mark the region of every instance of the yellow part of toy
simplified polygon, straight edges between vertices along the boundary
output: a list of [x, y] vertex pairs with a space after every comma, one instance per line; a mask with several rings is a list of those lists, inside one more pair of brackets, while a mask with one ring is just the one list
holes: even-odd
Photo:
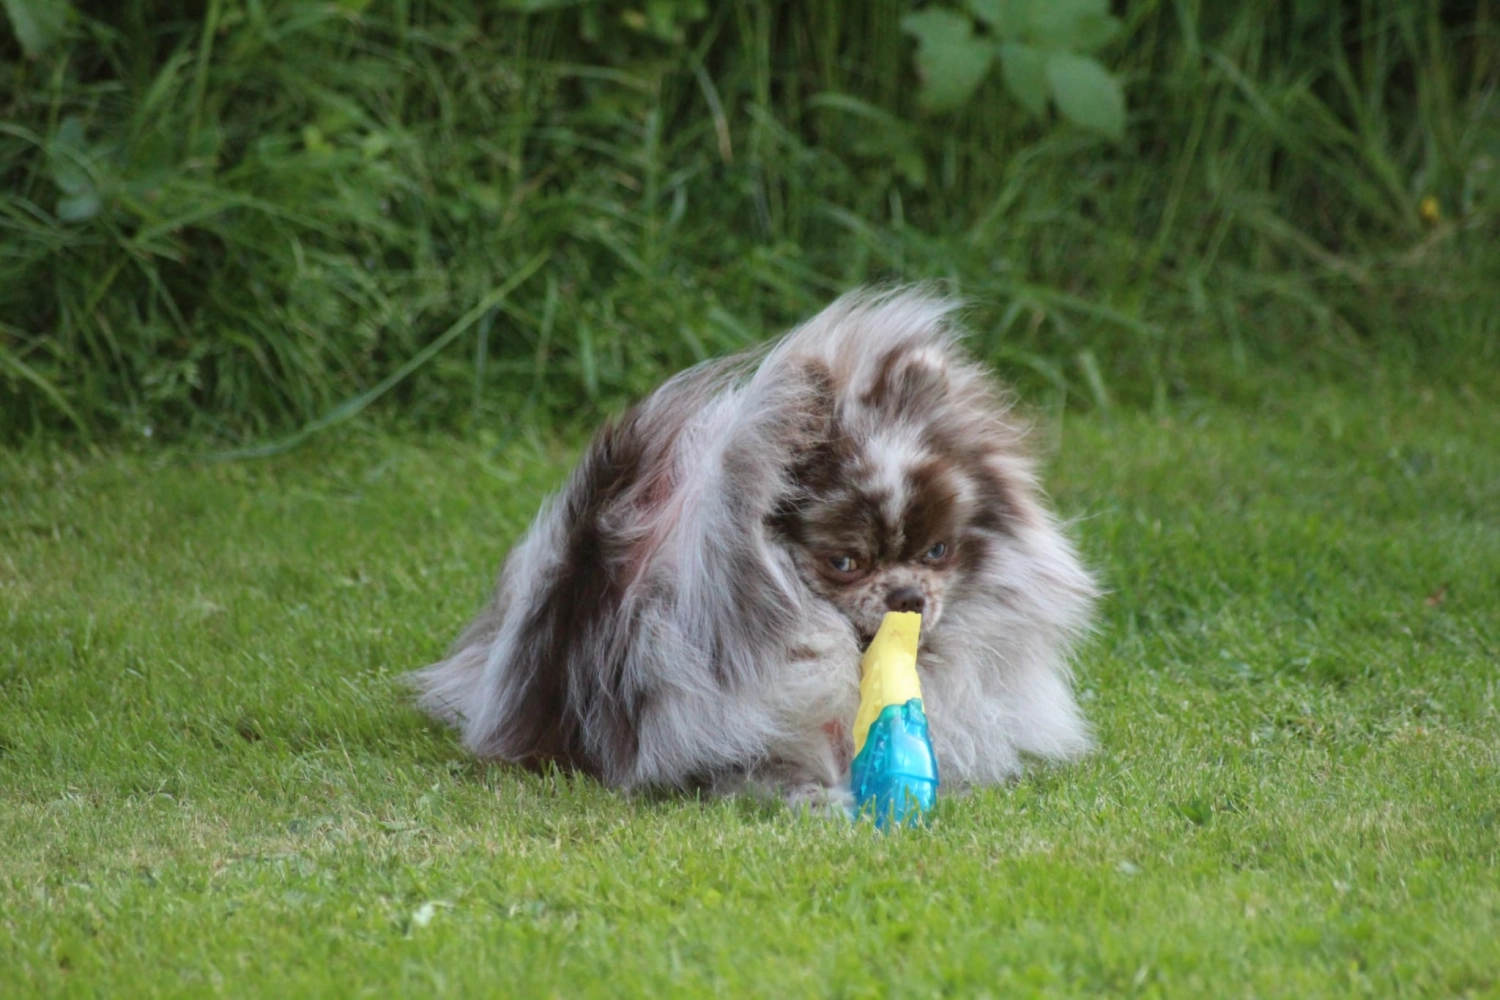
[[863, 749], [870, 726], [887, 705], [903, 705], [913, 698], [922, 697], [916, 666], [916, 660], [922, 615], [914, 612], [887, 612], [863, 658], [860, 688], [860, 703], [853, 730], [855, 755]]

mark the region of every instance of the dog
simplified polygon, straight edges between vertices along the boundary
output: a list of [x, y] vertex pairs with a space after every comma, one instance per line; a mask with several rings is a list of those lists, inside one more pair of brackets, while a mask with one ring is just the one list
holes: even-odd
[[1098, 588], [1044, 502], [1008, 396], [959, 348], [954, 302], [922, 287], [851, 293], [765, 348], [686, 369], [598, 432], [570, 477], [504, 561], [493, 598], [442, 660], [410, 675], [421, 709], [458, 729], [466, 748], [481, 758], [582, 771], [616, 788], [756, 792], [815, 807], [845, 805], [862, 653], [888, 610], [922, 612], [919, 674], [942, 778], [949, 789], [999, 782], [1017, 775], [1028, 757], [1064, 761], [1085, 752], [1092, 740], [1071, 688], [1070, 653], [1088, 627]]

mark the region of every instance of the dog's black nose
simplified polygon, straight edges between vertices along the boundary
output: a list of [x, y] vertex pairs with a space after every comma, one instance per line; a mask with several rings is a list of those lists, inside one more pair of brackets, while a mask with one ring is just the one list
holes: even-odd
[[923, 613], [925, 606], [925, 598], [919, 590], [913, 587], [900, 587], [890, 591], [887, 596], [886, 601], [887, 608], [891, 611]]

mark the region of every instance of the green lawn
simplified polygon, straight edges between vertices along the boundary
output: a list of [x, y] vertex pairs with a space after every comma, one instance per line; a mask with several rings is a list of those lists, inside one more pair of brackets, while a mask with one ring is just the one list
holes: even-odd
[[159, 456], [34, 450], [0, 455], [0, 995], [677, 994], [896, 996], [971, 995], [1500, 996], [1500, 405], [1468, 389], [1422, 389], [1378, 376], [1360, 390], [1285, 388], [1252, 403], [1179, 402], [1170, 418], [1125, 411], [1041, 419], [1051, 492], [1112, 592], [1078, 672], [1101, 749], [1086, 762], [943, 804], [929, 829], [889, 836], [739, 801], [626, 800], [586, 782], [476, 766], [409, 707], [396, 676], [437, 656], [482, 598], [502, 553], [567, 466], [568, 447], [515, 440], [503, 449], [352, 431], [268, 463], [196, 464]]

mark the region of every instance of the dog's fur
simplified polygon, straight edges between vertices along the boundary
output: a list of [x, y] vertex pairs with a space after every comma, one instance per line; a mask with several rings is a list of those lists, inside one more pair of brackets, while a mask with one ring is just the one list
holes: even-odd
[[494, 599], [458, 640], [447, 659], [411, 675], [425, 711], [460, 728], [465, 745], [480, 757], [579, 769], [619, 788], [770, 788], [794, 801], [839, 800], [851, 751], [848, 727], [857, 710], [860, 655], [887, 608], [924, 611], [919, 672], [942, 777], [948, 786], [995, 782], [1017, 773], [1024, 755], [1063, 760], [1086, 749], [1090, 737], [1073, 698], [1068, 663], [1070, 644], [1087, 626], [1096, 586], [1043, 504], [1020, 430], [987, 373], [960, 355], [949, 316], [955, 304], [917, 289], [849, 294], [767, 349], [686, 370], [599, 432], [560, 495], [550, 500], [504, 563]]

